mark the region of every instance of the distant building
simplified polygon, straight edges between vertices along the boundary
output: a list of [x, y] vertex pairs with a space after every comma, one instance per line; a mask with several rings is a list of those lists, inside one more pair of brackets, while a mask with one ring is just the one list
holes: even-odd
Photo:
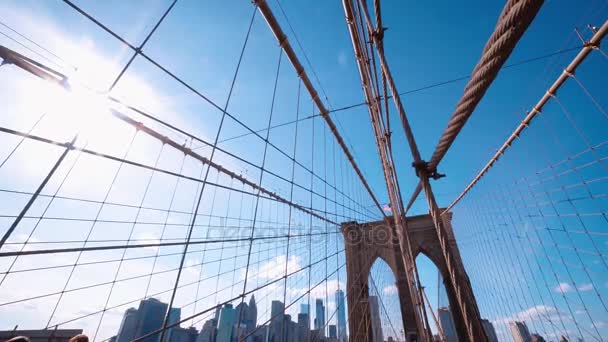
[[297, 328], [298, 342], [307, 342], [308, 340], [308, 336], [310, 332], [310, 320], [308, 312], [304, 313], [298, 313]]
[[42, 330], [16, 330], [0, 331], [0, 340], [5, 341], [18, 336], [27, 336], [31, 342], [68, 342], [70, 338], [83, 333], [83, 330], [79, 329], [44, 329]]
[[201, 331], [196, 340], [196, 342], [215, 342], [217, 331], [217, 322], [216, 318], [212, 318], [212, 319], [207, 320], [204, 324]]
[[373, 337], [373, 342], [382, 342], [384, 341], [382, 328], [379, 308], [378, 299], [376, 296], [369, 296], [369, 304], [370, 308], [371, 322]]
[[449, 307], [442, 307], [438, 309], [438, 315], [439, 323], [443, 332], [446, 342], [458, 342], [458, 339], [456, 330], [452, 315]]
[[236, 324], [240, 324], [243, 326], [239, 328], [242, 332], [243, 336], [247, 336], [255, 329], [257, 322], [257, 306], [255, 301], [255, 297], [252, 295], [248, 304], [244, 302], [240, 303], [236, 308]]
[[531, 342], [531, 336], [527, 327], [525, 323], [520, 321], [513, 321], [509, 323], [509, 324], [512, 336], [515, 342]]
[[297, 342], [297, 323], [292, 321], [290, 315], [284, 315], [284, 326], [285, 332], [284, 341], [287, 342]]
[[[159, 301], [158, 299], [152, 298], [140, 301], [138, 312], [139, 317], [135, 336], [140, 337], [162, 328], [165, 315], [167, 311], [168, 305]], [[159, 335], [154, 336], [150, 336], [143, 339], [142, 342], [157, 342]]]
[[324, 341], [325, 339], [324, 334], [323, 336], [321, 330], [317, 329], [315, 329], [310, 331], [310, 341]]
[[129, 342], [135, 338], [136, 331], [139, 320], [138, 310], [134, 308], [128, 308], [124, 314], [120, 327], [116, 336], [116, 342]]
[[498, 342], [497, 334], [493, 325], [490, 321], [486, 319], [482, 319], [482, 326], [486, 335], [488, 338], [488, 342]]
[[[179, 308], [170, 308], [169, 310], [168, 325], [173, 324], [179, 322], [181, 317], [181, 309]], [[166, 341], [173, 342], [172, 335], [174, 329], [179, 328], [179, 324], [178, 326], [167, 329], [166, 337]]]
[[269, 326], [268, 337], [268, 342], [276, 342], [283, 341], [282, 334], [283, 334], [284, 316], [284, 305], [281, 301], [275, 300], [271, 302], [271, 318]]
[[300, 307], [300, 313], [310, 314], [308, 313], [310, 313], [309, 308], [309, 304], [301, 304]]
[[167, 342], [196, 342], [198, 336], [198, 332], [196, 328], [192, 327], [186, 328], [178, 327], [174, 327], [176, 328], [171, 328], [171, 335]]
[[267, 342], [269, 337], [268, 335], [269, 333], [269, 329], [268, 325], [263, 325], [265, 326], [258, 327], [256, 331], [254, 333], [252, 337], [252, 342]]
[[[140, 301], [139, 309], [130, 308], [125, 311], [119, 330], [113, 342], [129, 342], [136, 338], [146, 335], [162, 328], [168, 305], [154, 298], [151, 298]], [[170, 308], [168, 318], [168, 324], [173, 324], [179, 322], [181, 318], [181, 308]], [[168, 328], [165, 340], [171, 342], [180, 340], [172, 337], [174, 329], [181, 329], [178, 325]], [[158, 342], [159, 335], [144, 338], [143, 342]], [[196, 335], [192, 338], [196, 339]], [[182, 336], [185, 333], [181, 332]], [[184, 340], [182, 342], [189, 342]]]
[[328, 333], [329, 338], [337, 338], [337, 329], [336, 325], [329, 325], [328, 329], [329, 333], [329, 335]]
[[236, 315], [236, 311], [231, 304], [225, 304], [221, 310], [220, 313], [216, 342], [231, 342], [233, 329], [237, 319]]
[[249, 302], [249, 310], [246, 323], [248, 327], [249, 332], [253, 331], [256, 327], [257, 323], [257, 306], [254, 295], [252, 295]]
[[325, 307], [323, 304], [323, 300], [321, 299], [316, 299], [315, 306], [316, 318], [315, 316], [314, 326], [315, 330], [319, 330], [320, 336], [324, 337], [325, 335]]
[[337, 308], [337, 326], [338, 340], [341, 342], [348, 342], [348, 333], [346, 323], [346, 311], [344, 291], [340, 290], [336, 290], [335, 299], [336, 304]]

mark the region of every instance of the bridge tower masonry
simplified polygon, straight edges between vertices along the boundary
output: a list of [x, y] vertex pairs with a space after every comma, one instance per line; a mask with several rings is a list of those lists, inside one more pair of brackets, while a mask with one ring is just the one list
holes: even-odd
[[[369, 293], [369, 287], [368, 280], [372, 265], [379, 258], [387, 263], [395, 276], [404, 330], [408, 341], [417, 341], [417, 336], [414, 312], [415, 308], [407, 288], [406, 272], [398, 242], [393, 218], [389, 217], [385, 220], [365, 223], [347, 222], [341, 224], [341, 230], [344, 236], [347, 273], [347, 299], [349, 311], [349, 325], [350, 341], [372, 341], [372, 336], [370, 320]], [[415, 259], [420, 252], [424, 254], [436, 265], [443, 279], [457, 332], [460, 341], [467, 341], [468, 337], [464, 321], [457, 302], [454, 287], [450, 280], [441, 248], [432, 219], [430, 215], [408, 216], [405, 221]], [[445, 225], [449, 239], [449, 245], [457, 262], [457, 277], [460, 287], [464, 289], [468, 306], [478, 310], [470, 282], [463, 265], [451, 225], [451, 212], [443, 216]]]

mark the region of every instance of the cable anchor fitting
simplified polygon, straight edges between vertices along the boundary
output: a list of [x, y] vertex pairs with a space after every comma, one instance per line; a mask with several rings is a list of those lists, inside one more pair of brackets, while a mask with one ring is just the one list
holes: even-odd
[[383, 41], [384, 33], [388, 28], [384, 27], [379, 27], [381, 28], [377, 28], [371, 33], [374, 43], [378, 44], [378, 43]]
[[427, 162], [423, 160], [419, 160], [421, 161], [411, 163], [413, 164], [411, 165], [415, 168], [416, 174], [420, 179], [422, 175], [426, 175], [429, 178], [433, 178], [431, 179], [437, 180], [446, 176], [445, 174], [440, 173], [435, 169], [429, 170], [428, 166], [428, 162]]

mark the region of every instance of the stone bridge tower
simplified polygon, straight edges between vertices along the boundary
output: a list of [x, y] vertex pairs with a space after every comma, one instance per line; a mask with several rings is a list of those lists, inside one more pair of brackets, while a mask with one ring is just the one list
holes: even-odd
[[[379, 221], [360, 224], [353, 222], [342, 223], [341, 228], [345, 240], [347, 275], [347, 292], [350, 341], [372, 341], [370, 320], [369, 293], [368, 280], [372, 265], [379, 258], [387, 263], [395, 276], [404, 328], [408, 341], [415, 341], [417, 336], [414, 313], [414, 307], [408, 290], [405, 269], [396, 236], [394, 221], [391, 217], [384, 221]], [[420, 252], [424, 254], [436, 265], [443, 279], [457, 332], [460, 341], [467, 341], [468, 339], [462, 314], [459, 310], [453, 285], [447, 272], [447, 268], [432, 219], [429, 215], [419, 215], [405, 218], [414, 257], [415, 259]], [[452, 250], [458, 264], [457, 273], [459, 284], [465, 291], [468, 306], [478, 310], [469, 279], [465, 271], [451, 227], [451, 212], [443, 216], [449, 239], [449, 246]]]

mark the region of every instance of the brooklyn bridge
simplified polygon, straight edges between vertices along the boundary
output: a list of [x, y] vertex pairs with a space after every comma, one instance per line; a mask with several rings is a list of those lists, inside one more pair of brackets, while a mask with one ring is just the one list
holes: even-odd
[[601, 44], [608, 31], [608, 4], [605, 0], [565, 1], [528, 0], [443, 2], [414, 2], [387, 0], [297, 1], [275, 0], [229, 1], [159, 0], [144, 1], [0, 1], [0, 338], [7, 341], [185, 342], [424, 341], [457, 342], [608, 341], [608, 125], [607, 98], [608, 55]]

